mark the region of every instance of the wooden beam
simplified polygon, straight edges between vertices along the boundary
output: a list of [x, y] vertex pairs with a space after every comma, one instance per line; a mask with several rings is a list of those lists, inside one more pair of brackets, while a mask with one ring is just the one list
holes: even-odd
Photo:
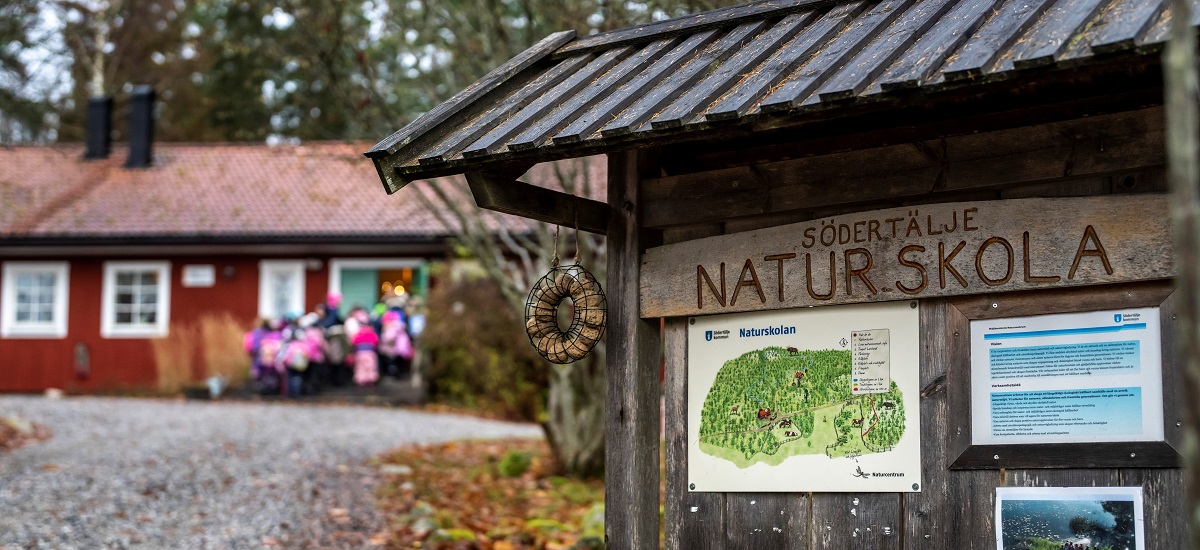
[[923, 196], [1085, 177], [1138, 168], [1164, 165], [1163, 109], [1156, 108], [1027, 127], [744, 166], [646, 180], [644, 195], [644, 226], [658, 228], [716, 222], [738, 217], [809, 211], [831, 206], [875, 202], [882, 198], [911, 200]]
[[639, 181], [641, 177], [637, 161], [639, 151], [610, 154], [608, 165], [608, 200], [612, 205], [607, 237], [607, 266], [608, 322], [606, 338], [608, 382], [605, 409], [605, 547], [635, 550], [655, 550], [659, 548], [659, 441], [660, 419], [659, 364], [660, 342], [659, 321], [639, 319], [639, 282], [642, 251], [646, 248], [639, 222]]
[[466, 177], [472, 194], [477, 205], [482, 208], [564, 226], [600, 234], [607, 234], [610, 209], [607, 204], [562, 192], [544, 188], [488, 172], [467, 172]]

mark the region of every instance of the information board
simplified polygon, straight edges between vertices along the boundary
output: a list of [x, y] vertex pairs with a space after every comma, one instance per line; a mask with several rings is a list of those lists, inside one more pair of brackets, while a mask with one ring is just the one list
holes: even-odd
[[691, 320], [688, 336], [688, 484], [692, 491], [736, 492], [740, 491], [771, 492], [821, 491], [830, 492], [914, 492], [921, 488], [919, 405], [919, 321], [916, 301], [906, 301], [699, 317]]
[[974, 444], [1003, 444], [1156, 441], [1163, 440], [1161, 341], [1158, 307], [1137, 308], [971, 321], [971, 393], [972, 439]]

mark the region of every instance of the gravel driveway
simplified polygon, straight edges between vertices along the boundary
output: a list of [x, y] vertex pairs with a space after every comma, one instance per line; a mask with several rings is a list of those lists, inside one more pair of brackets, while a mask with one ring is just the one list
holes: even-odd
[[13, 414], [48, 425], [54, 433], [53, 439], [0, 456], [0, 548], [133, 548], [194, 549], [283, 547], [288, 548], [370, 548], [369, 536], [382, 530], [382, 519], [371, 504], [375, 470], [364, 463], [372, 455], [403, 444], [474, 438], [541, 435], [535, 426], [488, 421], [468, 417], [355, 406], [193, 402], [137, 399], [75, 398], [52, 400], [39, 397], [0, 396], [0, 415]]

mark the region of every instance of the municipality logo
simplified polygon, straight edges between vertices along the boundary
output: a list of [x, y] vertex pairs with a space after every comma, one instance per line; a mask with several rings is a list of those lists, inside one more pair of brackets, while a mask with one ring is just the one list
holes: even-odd
[[706, 341], [712, 341], [713, 337], [713, 331], [710, 330], [706, 331], [705, 336]]
[[1121, 322], [1122, 317], [1120, 313], [1116, 313], [1115, 315], [1114, 313], [1114, 322], [1119, 323]]

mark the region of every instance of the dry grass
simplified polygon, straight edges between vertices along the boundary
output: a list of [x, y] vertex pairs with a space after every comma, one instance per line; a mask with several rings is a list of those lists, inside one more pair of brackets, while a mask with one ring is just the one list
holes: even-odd
[[186, 325], [171, 324], [167, 338], [151, 339], [157, 377], [156, 384], [158, 390], [165, 393], [176, 393], [193, 380], [193, 372], [192, 368], [195, 348], [197, 341], [196, 330]]
[[220, 376], [233, 385], [247, 379], [250, 363], [249, 359], [242, 347], [243, 328], [231, 314], [224, 313], [219, 315], [203, 316], [198, 323], [201, 346], [202, 344], [204, 373], [205, 377]]
[[172, 324], [167, 338], [151, 340], [157, 376], [157, 390], [164, 393], [176, 393], [186, 386], [212, 376], [223, 376], [228, 383], [235, 384], [244, 380], [248, 375], [249, 359], [242, 348], [243, 329], [233, 316], [227, 313], [203, 316], [194, 324]]

